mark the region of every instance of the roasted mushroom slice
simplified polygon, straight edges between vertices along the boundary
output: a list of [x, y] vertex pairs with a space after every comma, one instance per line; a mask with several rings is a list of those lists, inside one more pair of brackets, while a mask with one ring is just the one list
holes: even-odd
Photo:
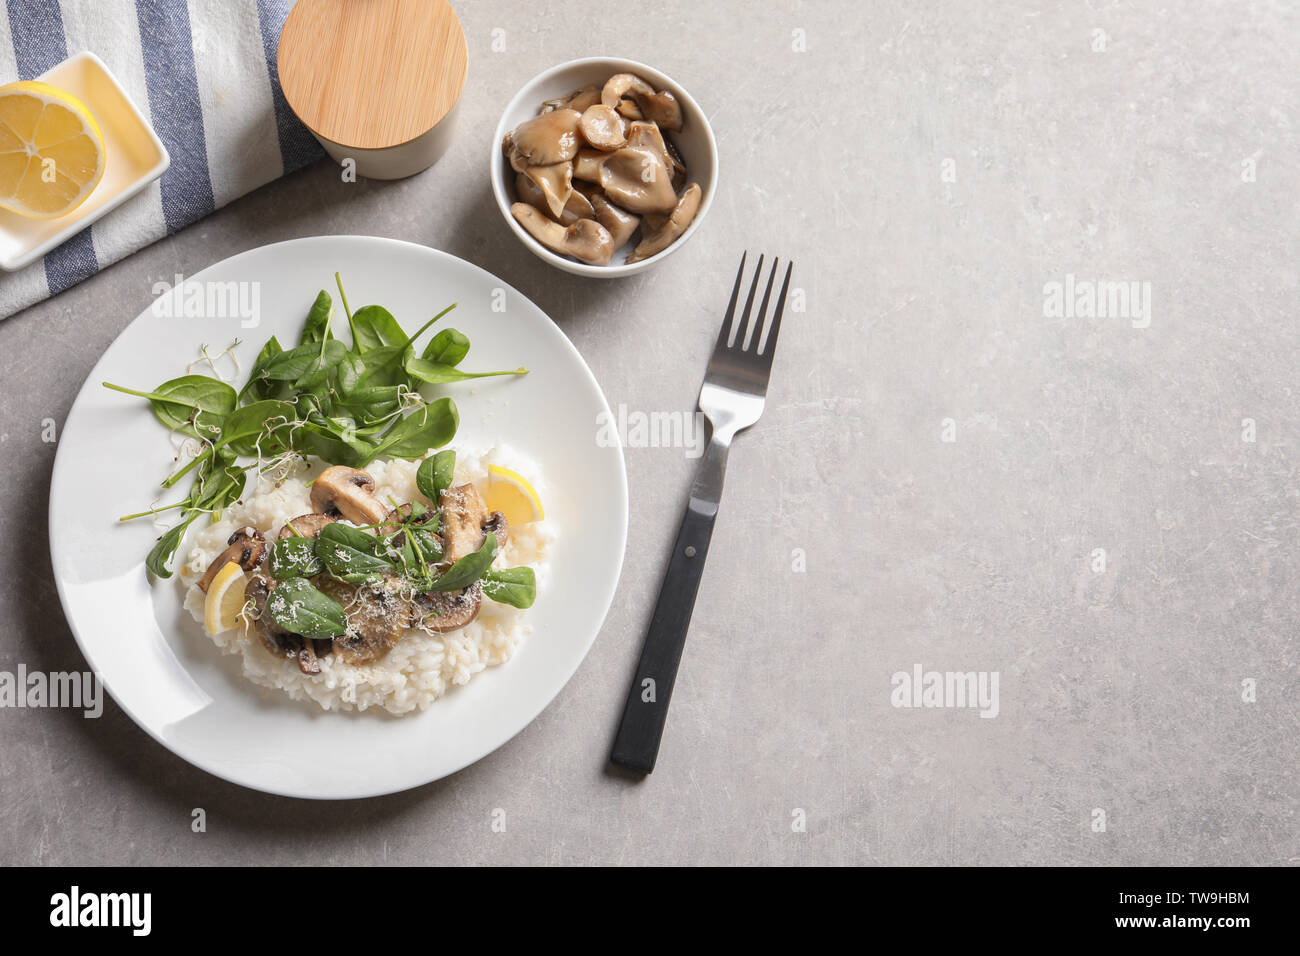
[[660, 153], [653, 148], [628, 146], [608, 154], [600, 166], [600, 184], [610, 202], [635, 213], [669, 212], [676, 206], [677, 198], [671, 182], [672, 177]]
[[582, 112], [591, 106], [601, 102], [601, 89], [594, 85], [588, 85], [564, 97], [544, 101], [539, 112], [546, 113], [554, 110], [567, 108]]
[[597, 104], [587, 108], [582, 115], [579, 129], [588, 144], [600, 150], [609, 151], [620, 148], [627, 143], [627, 122], [613, 107]]
[[573, 164], [568, 161], [548, 166], [534, 166], [525, 168], [518, 176], [528, 179], [542, 195], [545, 208], [553, 218], [559, 219], [573, 193]]
[[484, 535], [492, 532], [495, 536], [499, 552], [507, 547], [509, 539], [509, 526], [505, 515], [499, 511], [492, 511], [483, 525]]
[[440, 496], [441, 523], [439, 527], [444, 539], [445, 553], [444, 560], [450, 564], [479, 549], [484, 539], [484, 527], [490, 516], [485, 503], [476, 487], [468, 482], [443, 489]]
[[213, 561], [197, 583], [200, 590], [206, 593], [217, 574], [225, 565], [232, 562], [237, 563], [246, 571], [252, 571], [261, 563], [266, 553], [265, 538], [259, 530], [250, 526], [239, 529], [229, 537], [227, 547]]
[[[589, 199], [575, 187], [558, 218], [560, 223], [566, 226], [579, 219], [588, 219], [595, 218], [595, 212]], [[519, 199], [530, 204], [541, 211], [549, 214], [549, 205], [541, 188], [526, 173], [516, 173], [516, 193]]]
[[375, 484], [371, 476], [361, 470], [344, 466], [330, 466], [315, 479], [310, 496], [312, 506], [315, 511], [328, 516], [342, 515], [347, 520], [359, 525], [369, 525], [381, 523], [387, 515], [387, 508], [372, 494]]
[[480, 609], [482, 598], [481, 584], [476, 583], [470, 587], [460, 591], [426, 592], [418, 594], [412, 604], [413, 608], [411, 626], [430, 632], [444, 633], [463, 627], [473, 621]]
[[508, 133], [502, 145], [516, 170], [520, 170], [522, 166], [548, 166], [567, 161], [573, 158], [581, 145], [577, 129], [583, 113], [573, 109], [563, 108], [544, 113], [521, 123]]
[[563, 255], [569, 255], [585, 263], [603, 265], [609, 263], [614, 251], [614, 246], [609, 232], [593, 219], [579, 219], [566, 227], [548, 218], [536, 208], [524, 202], [515, 202], [511, 208], [511, 213], [530, 234], [546, 248]]
[[287, 520], [277, 535], [277, 541], [292, 537], [317, 538], [320, 530], [329, 524], [334, 523], [336, 519], [327, 515], [318, 513], [309, 513]]
[[662, 251], [680, 238], [697, 214], [701, 201], [702, 193], [698, 184], [691, 183], [683, 193], [668, 220], [658, 228], [643, 238], [626, 260], [629, 264], [648, 258]]
[[321, 578], [318, 585], [319, 590], [335, 600], [344, 608], [348, 624], [346, 633], [333, 639], [333, 652], [341, 661], [351, 664], [366, 664], [382, 658], [401, 638], [412, 617], [413, 611], [411, 602], [405, 594], [401, 580], [388, 574], [384, 579], [372, 585], [353, 585], [326, 576]]

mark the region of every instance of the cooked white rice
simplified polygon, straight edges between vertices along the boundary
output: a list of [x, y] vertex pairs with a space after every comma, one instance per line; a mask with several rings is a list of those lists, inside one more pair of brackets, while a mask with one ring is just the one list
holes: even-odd
[[[255, 684], [280, 689], [296, 700], [310, 699], [326, 710], [365, 710], [375, 705], [397, 715], [425, 709], [454, 685], [465, 685], [476, 673], [508, 661], [531, 628], [526, 622], [528, 612], [484, 598], [477, 618], [462, 629], [436, 635], [410, 628], [385, 657], [368, 664], [344, 664], [333, 655], [322, 656], [318, 675], [303, 674], [296, 661], [272, 655], [255, 635], [240, 627], [211, 637], [223, 651], [242, 657], [243, 675]], [[308, 483], [327, 466], [317, 461], [276, 484], [260, 477], [254, 490], [199, 532], [179, 575], [187, 590], [183, 604], [200, 623], [204, 618], [204, 595], [195, 584], [238, 528], [252, 525], [272, 540], [287, 520], [312, 511]], [[539, 596], [545, 590], [548, 566], [547, 553], [556, 533], [548, 520], [510, 529], [508, 544], [494, 563], [499, 567], [531, 566], [535, 569]], [[527, 475], [545, 501], [546, 492], [536, 468], [501, 446], [477, 454], [457, 448], [455, 482], [472, 482], [485, 492], [489, 464], [497, 464]], [[375, 495], [385, 502], [427, 501], [417, 490], [415, 477], [419, 462], [394, 460], [369, 464], [365, 470], [376, 481]]]

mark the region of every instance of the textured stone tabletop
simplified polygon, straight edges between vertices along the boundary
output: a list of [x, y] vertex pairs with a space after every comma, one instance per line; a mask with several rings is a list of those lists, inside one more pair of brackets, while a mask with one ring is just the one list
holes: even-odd
[[[502, 276], [550, 314], [586, 357], [613, 407], [644, 413], [691, 408], [741, 249], [792, 257], [803, 311], [787, 315], [764, 419], [739, 438], [656, 773], [640, 783], [607, 771], [605, 761], [693, 468], [683, 448], [628, 448], [631, 524], [622, 584], [588, 659], [549, 709], [502, 749], [447, 780], [384, 799], [311, 805], [240, 789], [191, 767], [155, 743], [110, 701], [97, 721], [66, 710], [0, 710], [0, 863], [561, 863], [1284, 864], [1297, 862], [1300, 342], [1296, 326], [1300, 227], [1300, 13], [1283, 3], [1149, 5], [667, 2], [632, 35], [574, 2], [551, 2], [527, 25], [503, 2], [457, 3], [470, 42], [470, 73], [456, 145], [432, 170], [405, 181], [348, 183], [326, 162], [273, 184], [0, 325], [0, 670], [84, 668], [56, 596], [45, 535], [52, 437], [97, 357], [151, 300], [151, 285], [265, 243], [323, 233], [395, 236], [449, 251]], [[629, 280], [596, 283], [551, 270], [518, 244], [491, 201], [485, 164], [499, 111], [521, 85], [552, 63], [600, 52], [648, 61], [691, 90], [709, 114], [721, 150], [721, 187], [703, 229], [661, 267]], [[997, 709], [911, 707], [915, 669], [997, 676]], [[206, 811], [206, 833], [191, 832], [194, 809]]]

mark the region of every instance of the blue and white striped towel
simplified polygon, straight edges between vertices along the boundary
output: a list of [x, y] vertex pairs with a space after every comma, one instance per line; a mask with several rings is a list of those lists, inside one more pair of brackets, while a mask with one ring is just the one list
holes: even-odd
[[0, 83], [36, 77], [73, 54], [89, 49], [102, 59], [150, 121], [171, 155], [171, 165], [160, 180], [27, 268], [11, 274], [0, 273], [0, 319], [63, 290], [137, 250], [196, 221], [234, 199], [323, 155], [318, 143], [292, 113], [280, 91], [276, 63], [278, 37], [293, 0], [0, 0]]

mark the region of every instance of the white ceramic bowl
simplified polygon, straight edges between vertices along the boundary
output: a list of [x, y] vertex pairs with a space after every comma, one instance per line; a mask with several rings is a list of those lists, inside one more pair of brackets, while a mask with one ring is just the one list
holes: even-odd
[[[715, 138], [704, 112], [692, 96], [669, 77], [647, 65], [633, 60], [607, 57], [593, 57], [569, 61], [548, 69], [534, 78], [519, 91], [506, 108], [500, 120], [491, 144], [491, 177], [493, 192], [501, 213], [510, 228], [533, 253], [550, 264], [573, 274], [602, 278], [614, 278], [628, 276], [651, 268], [687, 242], [703, 222], [712, 204], [717, 182], [718, 158]], [[509, 209], [515, 200], [514, 173], [502, 152], [501, 144], [506, 134], [520, 123], [535, 116], [544, 101], [564, 96], [588, 84], [602, 85], [612, 75], [625, 72], [636, 73], [658, 90], [669, 90], [680, 103], [683, 113], [683, 130], [668, 135], [677, 147], [686, 166], [688, 181], [698, 183], [702, 191], [701, 205], [692, 223], [678, 240], [657, 255], [633, 264], [623, 262], [632, 247], [631, 243], [617, 252], [610, 264], [602, 266], [586, 264], [551, 252], [535, 240], [513, 217]]]

